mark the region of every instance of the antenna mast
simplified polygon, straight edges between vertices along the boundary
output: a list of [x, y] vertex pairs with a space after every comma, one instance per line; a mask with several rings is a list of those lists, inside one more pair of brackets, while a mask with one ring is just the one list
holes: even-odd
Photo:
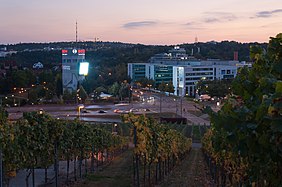
[[77, 20], [76, 23], [76, 44], [77, 42], [77, 34], [78, 36], [77, 27]]

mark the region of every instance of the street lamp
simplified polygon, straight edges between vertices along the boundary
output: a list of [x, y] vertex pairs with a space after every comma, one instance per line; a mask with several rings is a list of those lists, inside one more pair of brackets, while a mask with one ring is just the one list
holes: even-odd
[[117, 135], [117, 126], [119, 126], [115, 123], [114, 125], [112, 134]]
[[182, 113], [183, 109], [182, 108], [183, 97], [181, 95], [180, 102], [180, 108], [181, 112], [180, 110], [181, 114], [181, 118], [182, 117]]
[[14, 95], [11, 95], [13, 99], [13, 103], [15, 107], [16, 105]]
[[133, 91], [132, 87], [129, 87], [129, 91], [128, 89], [129, 93], [128, 92], [129, 99], [129, 103], [131, 103], [131, 108], [133, 108]]
[[174, 97], [173, 101], [174, 99], [176, 106], [175, 104], [176, 111], [175, 115], [177, 116], [178, 106], [177, 105], [177, 101]]
[[159, 96], [160, 102], [160, 116], [161, 118], [162, 108], [162, 94], [161, 92]]
[[80, 104], [79, 106], [78, 104], [78, 118], [80, 121], [80, 113], [82, 108], [84, 108], [84, 105]]

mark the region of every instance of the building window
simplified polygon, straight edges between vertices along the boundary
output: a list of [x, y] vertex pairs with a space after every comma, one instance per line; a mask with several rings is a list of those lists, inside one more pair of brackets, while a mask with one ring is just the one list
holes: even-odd
[[212, 68], [194, 68], [191, 70], [196, 71], [212, 71], [214, 69]]
[[186, 82], [186, 85], [194, 85], [194, 82]]

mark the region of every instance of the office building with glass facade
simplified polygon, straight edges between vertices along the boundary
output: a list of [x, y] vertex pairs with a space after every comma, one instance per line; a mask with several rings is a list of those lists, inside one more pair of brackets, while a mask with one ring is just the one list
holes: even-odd
[[150, 79], [154, 79], [157, 86], [162, 82], [167, 83], [172, 82], [174, 86], [175, 90], [175, 95], [182, 96], [186, 95], [189, 96], [196, 96], [196, 83], [200, 80], [204, 78], [209, 80], [234, 78], [237, 74], [238, 68], [246, 66], [250, 67], [251, 65], [244, 62], [234, 61], [223, 61], [216, 59], [203, 60], [199, 60], [189, 57], [186, 53], [184, 49], [177, 47], [169, 51], [169, 53], [158, 54], [154, 56], [149, 59], [148, 63], [128, 63], [128, 74], [134, 82], [146, 77]]

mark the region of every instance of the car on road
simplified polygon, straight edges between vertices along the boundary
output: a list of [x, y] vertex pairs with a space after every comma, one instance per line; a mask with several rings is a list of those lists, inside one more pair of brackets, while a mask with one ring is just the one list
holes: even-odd
[[115, 109], [114, 111], [115, 113], [126, 114], [130, 113], [131, 112], [127, 110], [123, 110]]
[[107, 111], [101, 110], [99, 110], [98, 113], [107, 113]]
[[128, 111], [131, 112], [145, 112], [150, 111], [150, 110], [146, 108], [134, 109], [136, 108], [132, 108]]
[[131, 112], [138, 112], [138, 109], [132, 108], [128, 111]]

